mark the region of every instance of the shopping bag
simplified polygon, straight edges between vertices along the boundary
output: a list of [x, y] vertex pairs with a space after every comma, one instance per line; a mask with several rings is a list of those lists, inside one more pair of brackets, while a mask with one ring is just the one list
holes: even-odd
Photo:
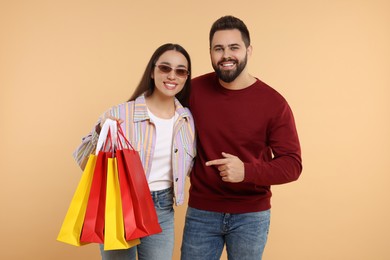
[[83, 228], [81, 234], [80, 241], [84, 243], [104, 243], [104, 216], [106, 200], [106, 182], [107, 164], [107, 160], [111, 153], [107, 152], [99, 151], [97, 158], [91, 187], [87, 205]]
[[112, 136], [116, 135], [116, 122], [112, 120], [106, 120], [102, 127], [96, 147], [96, 153], [97, 157], [93, 179], [84, 220], [83, 228], [81, 234], [80, 241], [86, 243], [104, 243], [105, 208], [106, 202], [106, 188], [107, 184], [106, 180], [107, 176], [107, 159], [113, 156], [113, 140], [117, 140]]
[[124, 223], [125, 235], [126, 239], [129, 240], [143, 237], [146, 233], [138, 229], [136, 223], [134, 211], [134, 207], [133, 205], [129, 180], [127, 172], [124, 166], [123, 160], [121, 154], [116, 153], [118, 173], [120, 188], [122, 203], [122, 207]]
[[75, 192], [62, 225], [59, 233], [57, 237], [57, 241], [67, 243], [76, 246], [80, 246], [85, 243], [80, 242], [80, 236], [83, 224], [87, 206], [88, 199], [92, 182], [94, 170], [96, 162], [97, 157], [92, 154], [89, 157], [81, 178]]
[[117, 162], [116, 158], [108, 158], [107, 179], [107, 186], [105, 214], [105, 222], [104, 245], [104, 250], [126, 249], [134, 246], [140, 244], [140, 239], [134, 239], [127, 241], [126, 240], [124, 232], [124, 226], [120, 186], [119, 182], [117, 166]]
[[[138, 152], [134, 149], [126, 138], [119, 124], [118, 125], [118, 142], [119, 146], [116, 152], [116, 156], [118, 165], [119, 177], [122, 193], [124, 223], [126, 239], [131, 239], [144, 237], [162, 232], [162, 230], [158, 222], [158, 218], [150, 192], [145, 173]], [[121, 139], [127, 148], [121, 146]]]

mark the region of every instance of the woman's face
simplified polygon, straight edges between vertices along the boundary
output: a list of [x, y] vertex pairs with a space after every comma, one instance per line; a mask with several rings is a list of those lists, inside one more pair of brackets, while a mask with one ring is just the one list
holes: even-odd
[[173, 97], [182, 90], [186, 81], [188, 77], [188, 64], [187, 60], [184, 55], [177, 51], [173, 50], [169, 50], [162, 54], [157, 61], [155, 67], [153, 71], [152, 78], [154, 78], [155, 85], [155, 89], [152, 95], [160, 95], [163, 97]]

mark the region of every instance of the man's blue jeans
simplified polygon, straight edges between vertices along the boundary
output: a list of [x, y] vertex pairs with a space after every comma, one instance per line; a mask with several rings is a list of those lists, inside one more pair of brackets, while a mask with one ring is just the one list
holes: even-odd
[[138, 260], [170, 260], [172, 259], [174, 243], [174, 220], [173, 197], [173, 192], [172, 188], [163, 190], [151, 192], [160, 225], [163, 231], [162, 233], [157, 234], [147, 237], [141, 238], [141, 244], [132, 248], [123, 250], [110, 250], [104, 251], [103, 245], [100, 245], [100, 249], [102, 257], [102, 260], [135, 260], [138, 252]]
[[264, 249], [267, 240], [270, 222], [270, 210], [258, 212], [238, 214], [234, 214], [214, 212], [200, 210], [188, 207], [187, 211], [184, 231], [181, 252], [181, 260], [219, 260], [223, 249], [226, 244], [227, 255], [229, 260], [261, 260]]

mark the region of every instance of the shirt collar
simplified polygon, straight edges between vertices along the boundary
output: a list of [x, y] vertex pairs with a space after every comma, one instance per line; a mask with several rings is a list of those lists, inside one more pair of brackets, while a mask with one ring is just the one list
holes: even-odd
[[[141, 95], [135, 99], [134, 104], [134, 122], [136, 122], [146, 120], [150, 120], [149, 114], [147, 108], [144, 94]], [[188, 109], [184, 108], [177, 98], [175, 98], [175, 103], [176, 113], [178, 113], [179, 117], [186, 118], [190, 116], [188, 112]]]

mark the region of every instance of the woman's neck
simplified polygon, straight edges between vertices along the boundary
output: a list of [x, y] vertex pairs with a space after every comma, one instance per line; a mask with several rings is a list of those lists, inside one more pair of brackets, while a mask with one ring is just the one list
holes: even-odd
[[154, 115], [160, 118], [167, 119], [169, 119], [173, 117], [175, 113], [175, 106], [174, 97], [166, 97], [162, 98], [156, 95], [152, 95], [150, 96], [145, 98], [145, 101], [148, 108]]

